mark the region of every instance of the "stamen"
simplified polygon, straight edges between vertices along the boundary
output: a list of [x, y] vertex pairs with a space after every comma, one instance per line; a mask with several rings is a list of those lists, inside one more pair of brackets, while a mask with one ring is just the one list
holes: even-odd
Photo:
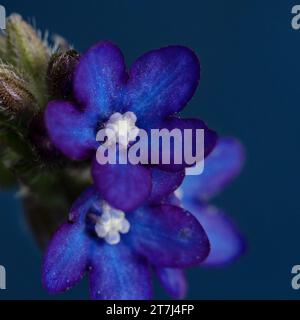
[[103, 238], [108, 244], [114, 245], [119, 243], [121, 239], [120, 233], [125, 234], [129, 232], [130, 228], [130, 224], [126, 218], [124, 212], [113, 208], [109, 206], [106, 202], [103, 202], [102, 207], [102, 215], [96, 219], [95, 230], [96, 233], [99, 238]]
[[117, 143], [123, 148], [127, 148], [129, 143], [135, 141], [139, 133], [139, 128], [135, 126], [137, 119], [136, 115], [132, 112], [127, 112], [123, 114], [117, 112], [111, 115], [111, 116], [105, 125], [106, 135], [110, 138], [106, 141], [106, 145], [109, 145]]

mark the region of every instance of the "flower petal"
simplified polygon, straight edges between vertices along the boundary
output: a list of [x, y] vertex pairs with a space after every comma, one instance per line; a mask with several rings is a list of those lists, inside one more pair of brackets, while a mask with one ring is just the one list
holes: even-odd
[[51, 293], [58, 293], [69, 289], [81, 280], [86, 270], [88, 259], [89, 240], [84, 229], [84, 224], [80, 223], [74, 224], [70, 223], [66, 223], [61, 226], [52, 239], [47, 249], [44, 260], [43, 267], [43, 286]]
[[231, 219], [219, 209], [210, 205], [200, 204], [196, 202], [191, 202], [187, 203], [184, 203], [184, 206], [189, 209], [191, 213], [195, 216], [202, 225], [206, 232], [210, 241], [211, 249], [210, 253], [207, 258], [203, 261], [201, 265], [206, 266], [222, 266], [231, 263], [240, 257], [245, 252], [246, 244], [244, 238]]
[[138, 116], [138, 124], [143, 128], [147, 127], [155, 121], [156, 121], [181, 110], [192, 97], [197, 87], [200, 76], [200, 67], [198, 59], [194, 52], [185, 47], [179, 46], [171, 46], [148, 52], [139, 58], [132, 66], [129, 72], [129, 79], [127, 85], [127, 91], [125, 99], [125, 105]]
[[245, 159], [245, 153], [243, 147], [240, 142], [233, 138], [220, 138], [215, 148], [209, 156], [204, 160], [204, 170], [202, 174], [198, 176], [186, 176], [182, 186], [184, 197], [191, 198], [195, 197], [206, 200], [214, 196], [232, 181], [240, 172], [243, 166]]
[[151, 275], [147, 263], [133, 252], [125, 245], [122, 242], [116, 245], [106, 245], [99, 246], [99, 244], [95, 243], [90, 266], [91, 266], [89, 278], [91, 298], [99, 300], [135, 300], [152, 299], [152, 290]]
[[143, 166], [142, 165], [122, 164], [99, 164], [95, 158], [92, 169], [92, 174], [95, 186], [102, 197], [106, 201], [115, 208], [127, 212], [135, 209], [147, 200], [150, 195], [152, 186], [151, 179], [151, 171]]
[[88, 112], [96, 113], [102, 119], [109, 117], [120, 105], [117, 101], [120, 101], [120, 95], [127, 77], [124, 58], [119, 48], [109, 42], [101, 42], [89, 49], [80, 59], [77, 67], [75, 71], [73, 89], [76, 98], [80, 105], [83, 105]]
[[197, 220], [188, 212], [178, 207], [170, 205], [163, 205], [153, 207], [145, 206], [133, 212], [127, 216], [131, 225], [131, 232], [128, 233], [128, 240], [133, 247], [142, 255], [148, 258], [152, 265], [160, 267], [166, 267], [183, 268], [197, 265], [206, 258], [209, 252], [209, 243], [205, 231]]
[[184, 272], [182, 269], [162, 268], [157, 268], [156, 271], [158, 277], [160, 282], [169, 295], [174, 299], [182, 299], [186, 296], [187, 290], [187, 286], [188, 286], [186, 277]]
[[[158, 168], [168, 171], [177, 171], [194, 165], [204, 157], [208, 156], [215, 146], [217, 141], [217, 136], [216, 132], [208, 128], [204, 122], [198, 119], [182, 119], [175, 117], [171, 117], [160, 124], [160, 129], [167, 129], [170, 134], [175, 129], [179, 135], [177, 139], [170, 139], [170, 149], [166, 142], [160, 142], [156, 139], [152, 139], [149, 144], [153, 154], [154, 150], [159, 150], [159, 161]], [[204, 130], [204, 148], [203, 152], [200, 152], [201, 142], [196, 138], [197, 130]], [[167, 151], [170, 156], [169, 164], [162, 163], [163, 155], [167, 156]], [[186, 154], [192, 157], [196, 155], [194, 163], [190, 163], [187, 161]], [[180, 156], [181, 164], [177, 164], [175, 160], [177, 156]], [[158, 141], [159, 145], [156, 145]], [[196, 151], [198, 146], [198, 151]]]
[[57, 148], [66, 156], [74, 160], [81, 160], [89, 157], [97, 146], [95, 129], [97, 120], [87, 116], [76, 108], [72, 103], [61, 101], [53, 101], [49, 103], [45, 112], [45, 122], [50, 138]]
[[69, 214], [69, 220], [72, 222], [82, 221], [81, 222], [85, 221], [86, 215], [91, 208], [96, 204], [94, 203], [100, 203], [101, 199], [96, 190], [94, 187], [90, 187], [85, 190], [77, 199], [73, 204]]
[[183, 170], [172, 173], [156, 169], [151, 169], [152, 175], [152, 188], [151, 195], [148, 201], [152, 203], [158, 203], [162, 201], [162, 200], [173, 192], [179, 187], [183, 180], [185, 175], [185, 171]]

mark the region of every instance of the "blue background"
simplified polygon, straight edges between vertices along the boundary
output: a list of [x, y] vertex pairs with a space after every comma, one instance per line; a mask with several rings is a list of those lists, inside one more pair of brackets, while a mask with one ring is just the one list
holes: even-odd
[[[99, 40], [110, 39], [121, 47], [129, 64], [145, 51], [170, 44], [179, 44], [189, 46], [197, 52], [202, 64], [202, 79], [196, 95], [186, 110], [186, 114], [201, 117], [221, 134], [238, 136], [247, 148], [247, 163], [244, 171], [239, 178], [214, 201], [232, 215], [248, 239], [249, 253], [232, 266], [221, 269], [194, 269], [189, 272], [190, 288], [188, 298], [197, 299], [272, 299], [300, 298], [300, 292], [291, 289], [291, 269], [294, 264], [300, 264], [300, 241], [299, 168], [300, 158], [298, 141], [300, 108], [299, 102], [300, 50], [300, 31], [294, 31], [291, 27], [291, 7], [298, 3], [294, 1], [225, 0], [205, 1], [148, 0], [64, 1], [60, 0], [44, 1], [1, 1], [9, 13], [18, 12], [26, 18], [34, 18], [39, 28], [63, 35], [81, 52]], [[6, 291], [0, 291], [0, 299], [45, 299], [52, 298], [41, 288], [40, 277], [41, 254], [23, 220], [21, 204], [13, 197], [13, 192], [6, 193], [0, 192], [1, 213], [0, 236], [0, 263], [6, 267], [8, 275]], [[84, 282], [71, 291], [55, 298], [87, 298], [86, 283]], [[163, 291], [157, 288], [157, 298], [165, 298]]]

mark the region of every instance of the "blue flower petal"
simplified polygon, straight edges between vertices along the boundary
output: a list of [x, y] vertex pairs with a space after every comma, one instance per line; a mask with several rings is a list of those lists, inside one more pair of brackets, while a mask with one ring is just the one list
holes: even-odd
[[186, 296], [187, 290], [187, 286], [188, 286], [186, 277], [184, 272], [182, 269], [162, 268], [157, 268], [156, 271], [157, 275], [162, 286], [173, 299], [182, 299]]
[[151, 170], [141, 165], [123, 164], [106, 164], [100, 165], [96, 159], [93, 163], [92, 174], [95, 186], [102, 198], [115, 208], [120, 209], [126, 212], [136, 209], [138, 207], [146, 201], [150, 195], [152, 186], [151, 181]]
[[219, 209], [210, 205], [200, 204], [197, 202], [185, 201], [184, 205], [198, 220], [202, 225], [207, 234], [210, 242], [211, 248], [210, 252], [207, 258], [203, 261], [201, 265], [206, 266], [222, 266], [230, 263], [236, 260], [245, 252], [246, 244], [244, 238], [231, 219]]
[[232, 181], [240, 172], [243, 166], [245, 158], [244, 150], [240, 142], [233, 138], [220, 138], [217, 143], [217, 145], [210, 155], [204, 160], [204, 170], [202, 174], [198, 176], [186, 176], [182, 184], [183, 194], [184, 198], [197, 198], [203, 200], [207, 200], [214, 196]]
[[73, 204], [70, 211], [69, 216], [69, 220], [72, 222], [78, 222], [76, 221], [84, 222], [86, 217], [86, 215], [91, 208], [96, 204], [94, 203], [100, 203], [101, 200], [99, 195], [94, 187], [89, 187], [81, 194]]
[[99, 246], [99, 244], [95, 242], [90, 263], [89, 281], [90, 285], [90, 294], [92, 299], [103, 300], [147, 300], [152, 298], [152, 287], [151, 274], [148, 266], [144, 259], [138, 256], [129, 248], [121, 242], [116, 245], [106, 245]]
[[101, 120], [107, 118], [114, 112], [120, 111], [120, 100], [123, 87], [127, 79], [126, 69], [123, 56], [119, 48], [109, 42], [101, 42], [89, 49], [80, 59], [74, 75], [73, 91], [76, 98], [79, 103], [87, 112], [97, 114]]
[[84, 113], [78, 110], [72, 103], [61, 101], [51, 101], [48, 105], [45, 112], [45, 122], [50, 138], [57, 148], [66, 156], [74, 160], [82, 160], [91, 156], [97, 147], [95, 127], [97, 123], [97, 119], [88, 116]]
[[88, 253], [90, 241], [85, 231], [85, 225], [81, 223], [73, 224], [69, 223], [65, 223], [56, 232], [49, 245], [46, 252], [43, 265], [43, 285], [49, 293], [59, 293], [67, 290], [80, 281], [86, 271], [88, 260]]
[[185, 171], [183, 170], [172, 173], [156, 169], [151, 169], [152, 175], [152, 188], [151, 195], [148, 201], [152, 203], [160, 203], [164, 198], [168, 196], [178, 188], [182, 182], [185, 176]]
[[[177, 148], [180, 146], [180, 141], [178, 142], [171, 140], [170, 157], [170, 164], [162, 164], [162, 155], [165, 154], [166, 156], [166, 144], [162, 145], [160, 142], [159, 149], [156, 144], [151, 144], [152, 149], [159, 150], [160, 154], [160, 162], [158, 166], [160, 169], [173, 172], [175, 171], [182, 170], [187, 167], [193, 166], [204, 157], [208, 156], [214, 148], [217, 142], [217, 136], [216, 132], [208, 128], [206, 124], [202, 120], [196, 119], [183, 119], [176, 117], [171, 117], [163, 121], [160, 125], [160, 129], [168, 129], [170, 133], [173, 129], [179, 129], [182, 137], [181, 142], [181, 148]], [[199, 148], [200, 143], [196, 138], [196, 134], [197, 130], [204, 130], [204, 145], [203, 155], [198, 151], [197, 156], [194, 163], [186, 163], [185, 153], [189, 152], [190, 156], [196, 155], [197, 143]], [[192, 141], [188, 141], [188, 143], [185, 143], [185, 130], [190, 130], [192, 134], [191, 135]], [[180, 156], [182, 160], [181, 164], [177, 164], [175, 161], [176, 157], [175, 156]]]
[[178, 46], [170, 46], [164, 48], [148, 52], [142, 56], [134, 63], [129, 72], [129, 79], [127, 85], [126, 95], [124, 98], [124, 103], [130, 111], [134, 111], [138, 118], [138, 124], [143, 128], [151, 126], [160, 119], [181, 110], [192, 97], [197, 87], [200, 76], [200, 66], [197, 56], [189, 48]]
[[145, 206], [127, 215], [131, 225], [131, 229], [127, 236], [130, 245], [134, 248], [142, 255], [149, 259], [150, 263], [155, 266], [162, 267], [184, 268], [197, 265], [207, 257], [209, 252], [209, 243], [205, 231], [197, 220], [188, 212], [181, 208], [170, 205], [152, 206]]

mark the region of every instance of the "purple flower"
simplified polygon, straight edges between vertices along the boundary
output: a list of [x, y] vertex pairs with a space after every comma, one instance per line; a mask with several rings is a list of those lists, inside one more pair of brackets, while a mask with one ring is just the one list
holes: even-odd
[[[101, 197], [95, 188], [91, 187], [82, 194], [74, 204], [70, 212], [69, 221], [63, 224], [55, 234], [46, 252], [43, 267], [43, 285], [51, 293], [58, 293], [69, 289], [82, 279], [86, 272], [89, 276], [90, 294], [93, 299], [152, 299], [151, 273], [150, 266], [161, 269], [166, 268], [185, 268], [197, 265], [206, 258], [209, 252], [209, 242], [205, 232], [201, 225], [194, 216], [180, 207], [169, 204], [154, 204], [148, 203], [131, 212], [125, 213], [109, 206]], [[170, 193], [174, 191], [182, 181], [182, 174], [153, 170], [153, 185], [151, 198], [161, 202], [166, 193], [160, 194], [161, 189], [166, 190]]]
[[[194, 215], [201, 224], [208, 236], [211, 248], [209, 256], [199, 265], [209, 267], [224, 266], [234, 261], [244, 253], [245, 249], [245, 240], [231, 219], [220, 209], [206, 202], [218, 193], [234, 179], [239, 173], [243, 166], [245, 158], [244, 150], [241, 144], [235, 138], [220, 138], [215, 148], [212, 152], [205, 160], [204, 172], [198, 176], [186, 176], [181, 186], [175, 193], [178, 197], [171, 199], [172, 203], [180, 203], [183, 207]], [[175, 298], [183, 298], [186, 293], [187, 284], [183, 270], [177, 269], [159, 269], [157, 271], [158, 278], [168, 293]]]
[[[108, 42], [102, 42], [89, 49], [80, 59], [74, 74], [73, 87], [74, 101], [53, 101], [48, 104], [45, 114], [45, 122], [51, 139], [57, 148], [66, 156], [74, 160], [81, 160], [89, 158], [94, 158], [99, 144], [96, 140], [96, 136], [99, 129], [107, 127], [113, 128], [120, 117], [125, 117], [134, 133], [138, 129], [145, 129], [148, 133], [151, 128], [159, 129], [166, 128], [170, 129], [177, 128], [181, 130], [188, 129], [204, 129], [205, 140], [204, 155], [208, 155], [215, 145], [216, 141], [216, 133], [208, 129], [202, 120], [188, 119], [180, 119], [177, 115], [192, 97], [197, 87], [200, 76], [200, 69], [199, 62], [196, 56], [190, 49], [179, 46], [171, 46], [146, 53], [133, 63], [127, 73], [123, 56], [117, 47]], [[95, 186], [103, 199], [116, 208], [126, 211], [133, 210], [142, 204], [150, 195], [152, 184], [151, 170], [149, 166], [143, 165], [109, 165], [100, 165], [94, 159], [92, 171]], [[168, 165], [158, 163], [157, 167], [167, 171], [179, 171], [187, 167], [186, 163], [179, 165], [172, 162]]]

